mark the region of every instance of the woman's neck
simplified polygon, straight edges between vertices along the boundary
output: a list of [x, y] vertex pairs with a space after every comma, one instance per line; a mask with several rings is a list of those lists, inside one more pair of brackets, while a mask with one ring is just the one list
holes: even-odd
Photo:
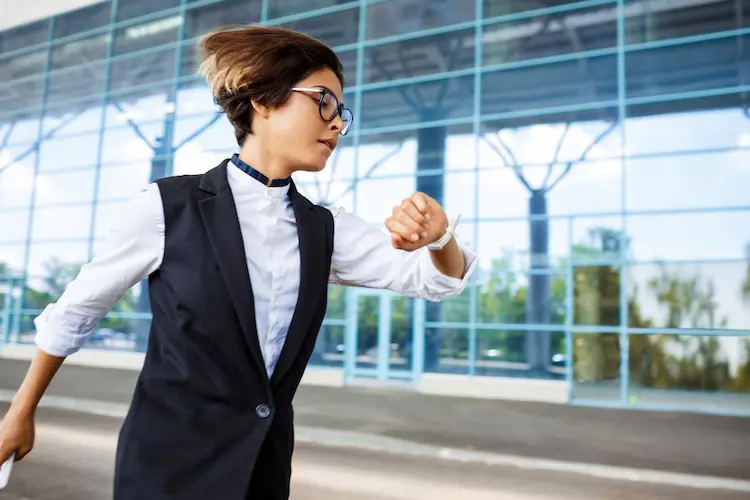
[[271, 180], [288, 178], [292, 174], [293, 170], [290, 166], [286, 164], [276, 155], [271, 155], [252, 139], [248, 137], [239, 153], [239, 158], [254, 169], [261, 173]]

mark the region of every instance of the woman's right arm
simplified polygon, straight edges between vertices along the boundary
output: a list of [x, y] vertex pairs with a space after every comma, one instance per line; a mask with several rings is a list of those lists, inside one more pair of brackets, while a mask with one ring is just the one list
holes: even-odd
[[67, 356], [78, 351], [95, 331], [103, 318], [127, 290], [155, 271], [160, 266], [164, 247], [164, 225], [162, 204], [157, 184], [150, 184], [148, 188], [132, 199], [116, 217], [101, 249], [91, 261], [82, 267], [77, 277], [69, 285], [56, 303], [48, 305], [39, 317], [35, 318], [37, 351], [0, 427], [0, 465], [16, 450], [16, 461], [24, 457], [30, 450], [33, 443], [33, 420], [36, 409], [47, 388]]

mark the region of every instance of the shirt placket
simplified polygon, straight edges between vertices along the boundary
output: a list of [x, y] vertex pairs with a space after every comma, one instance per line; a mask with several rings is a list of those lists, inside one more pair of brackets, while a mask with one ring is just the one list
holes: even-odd
[[274, 366], [282, 347], [283, 336], [279, 327], [280, 318], [279, 299], [286, 273], [286, 267], [277, 259], [279, 245], [284, 244], [280, 239], [280, 230], [278, 224], [277, 212], [279, 208], [279, 200], [269, 198], [267, 208], [269, 216], [266, 226], [266, 240], [264, 244], [266, 262], [270, 276], [270, 285], [268, 319], [268, 326], [266, 351], [269, 357], [270, 365]]

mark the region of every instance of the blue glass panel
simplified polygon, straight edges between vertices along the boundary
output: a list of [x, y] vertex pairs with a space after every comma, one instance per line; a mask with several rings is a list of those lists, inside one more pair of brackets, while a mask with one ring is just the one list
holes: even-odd
[[[482, 64], [486, 66], [540, 58], [561, 56], [599, 49], [615, 48], [617, 41], [617, 25], [613, 5], [599, 5], [545, 15], [531, 16], [516, 20], [490, 24], [483, 27], [482, 40]], [[540, 4], [523, 2], [503, 2], [504, 6], [498, 5], [497, 13], [506, 8], [509, 14], [520, 8], [539, 8]], [[487, 18], [492, 14], [485, 12]]]
[[309, 363], [312, 366], [330, 367], [343, 368], [344, 361], [345, 327], [341, 325], [332, 325], [322, 324], [316, 340], [315, 347], [311, 356]]
[[588, 57], [577, 61], [569, 61], [497, 71], [482, 75], [482, 114], [505, 113], [525, 111], [530, 113], [534, 110], [545, 108], [587, 106], [601, 103], [614, 102], [617, 98], [617, 61], [615, 56]]
[[39, 115], [39, 108], [41, 107], [44, 88], [44, 81], [42, 76], [20, 80], [3, 85], [0, 85], [0, 113], [6, 116], [10, 114], [14, 115], [14, 118], [26, 118]]
[[647, 97], [684, 92], [707, 91], [718, 88], [730, 88], [748, 84], [746, 75], [750, 68], [750, 57], [743, 48], [750, 43], [750, 36], [741, 36], [659, 48], [629, 52], [626, 57], [627, 87], [627, 97]]
[[130, 0], [118, 2], [117, 22], [159, 12], [166, 9], [174, 8], [179, 6], [180, 0]]
[[468, 21], [475, 19], [475, 2], [469, 2], [462, 0], [388, 0], [372, 3], [367, 6], [367, 24], [366, 33], [369, 40], [447, 26]]
[[747, 8], [747, 2], [739, 2], [732, 0], [715, 0], [708, 2], [659, 2], [648, 5], [640, 0], [625, 0], [628, 14], [625, 20], [626, 24], [627, 43], [631, 44], [648, 42], [706, 34], [750, 26], [750, 12]]
[[601, 402], [615, 403], [620, 401], [620, 371], [621, 353], [618, 334], [608, 333], [582, 333], [573, 335], [573, 399]]
[[[28, 229], [28, 225], [30, 214], [30, 210], [26, 209], [8, 209], [0, 208], [0, 227], [4, 229], [0, 237], [0, 267], [0, 276], [4, 275], [3, 265], [8, 265], [3, 254], [3, 247], [6, 245], [18, 245], [23, 244], [27, 241]], [[2, 183], [2, 177], [0, 177], [0, 183]]]
[[0, 53], [13, 51], [43, 43], [49, 39], [49, 19], [45, 19], [29, 24], [27, 24], [0, 32]]
[[627, 223], [629, 237], [631, 241], [629, 251], [632, 258], [636, 260], [667, 260], [740, 259], [745, 258], [745, 248], [750, 239], [750, 210], [743, 211], [638, 215], [629, 215]]
[[89, 238], [92, 209], [91, 205], [74, 205], [72, 206], [41, 208], [35, 208], [33, 215], [33, 221], [31, 237], [32, 241], [82, 239]]
[[356, 5], [357, 1], [343, 0], [268, 0], [269, 18], [275, 18], [308, 12], [335, 6], [339, 5], [352, 4]]
[[[5, 114], [4, 109], [0, 106], [0, 143], [6, 147], [12, 145], [22, 145], [27, 147], [33, 144], [38, 138], [39, 126], [39, 117], [41, 110], [30, 111], [25, 109]], [[13, 158], [12, 156], [7, 159], [0, 159], [0, 168]], [[2, 92], [0, 89], [0, 96]]]
[[91, 30], [102, 27], [108, 24], [110, 19], [110, 1], [103, 1], [89, 6], [59, 15], [55, 20], [53, 38], [60, 38]]
[[175, 49], [165, 49], [147, 55], [118, 60], [111, 63], [110, 90], [115, 91], [167, 81], [173, 77], [175, 66]]
[[[58, 139], [52, 138], [43, 141], [40, 146], [40, 171], [51, 171], [83, 167], [92, 168], [97, 162], [97, 157], [100, 134], [96, 132], [63, 137]], [[66, 187], [70, 189], [75, 187], [74, 183]], [[56, 185], [60, 186], [59, 180]]]
[[725, 328], [750, 330], [750, 310], [746, 301], [750, 293], [750, 254], [746, 254], [745, 260], [730, 262], [663, 262], [651, 264], [631, 264], [628, 269], [629, 298], [633, 308], [629, 324], [633, 328], [664, 328], [721, 329]]
[[[7, 272], [15, 273], [19, 273], [22, 271], [23, 263], [26, 247], [25, 241], [22, 243], [0, 243], [0, 262], [4, 263]], [[25, 231], [23, 228], [21, 232], [18, 236], [21, 241], [25, 239]]]
[[469, 374], [469, 332], [467, 328], [443, 328], [426, 328], [425, 335], [425, 355], [424, 366], [425, 372], [457, 374]]
[[470, 68], [474, 65], [474, 29], [458, 31], [385, 44], [367, 48], [365, 52], [365, 83], [395, 80], [405, 78], [442, 73]]
[[207, 32], [221, 26], [233, 24], [251, 24], [259, 21], [261, 12], [261, 0], [226, 0], [220, 2], [203, 5], [189, 9], [186, 14], [185, 25], [185, 38], [189, 39], [201, 36]]
[[407, 124], [426, 123], [438, 120], [470, 117], [473, 112], [473, 95], [474, 91], [473, 76], [451, 78], [435, 81], [364, 92], [362, 96], [361, 129], [365, 130], [378, 127], [402, 126]]
[[11, 207], [29, 207], [31, 203], [31, 198], [34, 181], [34, 170], [36, 159], [36, 154], [33, 144], [21, 144], [14, 146], [5, 146], [0, 152], [0, 209], [5, 209]]
[[[43, 141], [51, 139], [81, 134], [92, 134], [101, 128], [102, 96], [95, 95], [91, 98], [70, 102], [50, 103], [45, 111], [43, 131]], [[95, 150], [98, 142], [95, 140], [87, 145]]]
[[285, 27], [305, 33], [323, 41], [333, 47], [355, 43], [358, 38], [358, 27], [359, 9], [355, 8], [324, 15], [312, 17], [284, 24]]
[[96, 168], [92, 165], [87, 168], [63, 172], [40, 172], [37, 177], [36, 184], [36, 191], [35, 210], [53, 205], [76, 203], [91, 203], [93, 199], [96, 172]]
[[699, 408], [704, 410], [750, 412], [750, 337], [731, 337], [723, 336], [697, 337], [682, 335], [630, 335], [630, 372], [629, 403], [642, 406], [669, 407], [677, 410]]
[[126, 26], [115, 30], [113, 55], [118, 55], [136, 51], [144, 50], [177, 41], [177, 36], [179, 32], [179, 27], [183, 23], [183, 19], [176, 13], [154, 19], [150, 19], [139, 24]]
[[[60, 110], [68, 111], [74, 109], [79, 109], [83, 106], [87, 107], [101, 102], [105, 91], [106, 61], [101, 61], [90, 66], [68, 68], [64, 70], [50, 73], [47, 102], [48, 107], [54, 107]], [[89, 105], [80, 102], [83, 98]], [[66, 106], [69, 101], [77, 101]]]
[[[483, 0], [483, 13], [486, 18], [490, 18], [500, 16], [505, 16], [513, 14], [518, 14], [538, 9], [543, 6], [538, 3], [533, 2], [498, 0]], [[569, 8], [575, 8], [577, 3], [580, 3], [580, 0], [556, 0], [552, 2], [545, 2], [544, 6], [551, 6], [563, 8], [569, 6]], [[608, 8], [610, 15], [614, 15], [614, 5]], [[613, 5], [616, 0], [612, 0]]]

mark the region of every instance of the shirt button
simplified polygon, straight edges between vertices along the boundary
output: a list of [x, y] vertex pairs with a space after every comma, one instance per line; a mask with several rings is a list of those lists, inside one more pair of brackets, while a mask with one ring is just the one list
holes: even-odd
[[257, 416], [262, 419], [266, 418], [270, 415], [271, 411], [268, 405], [264, 404], [261, 404], [256, 407], [255, 411]]

